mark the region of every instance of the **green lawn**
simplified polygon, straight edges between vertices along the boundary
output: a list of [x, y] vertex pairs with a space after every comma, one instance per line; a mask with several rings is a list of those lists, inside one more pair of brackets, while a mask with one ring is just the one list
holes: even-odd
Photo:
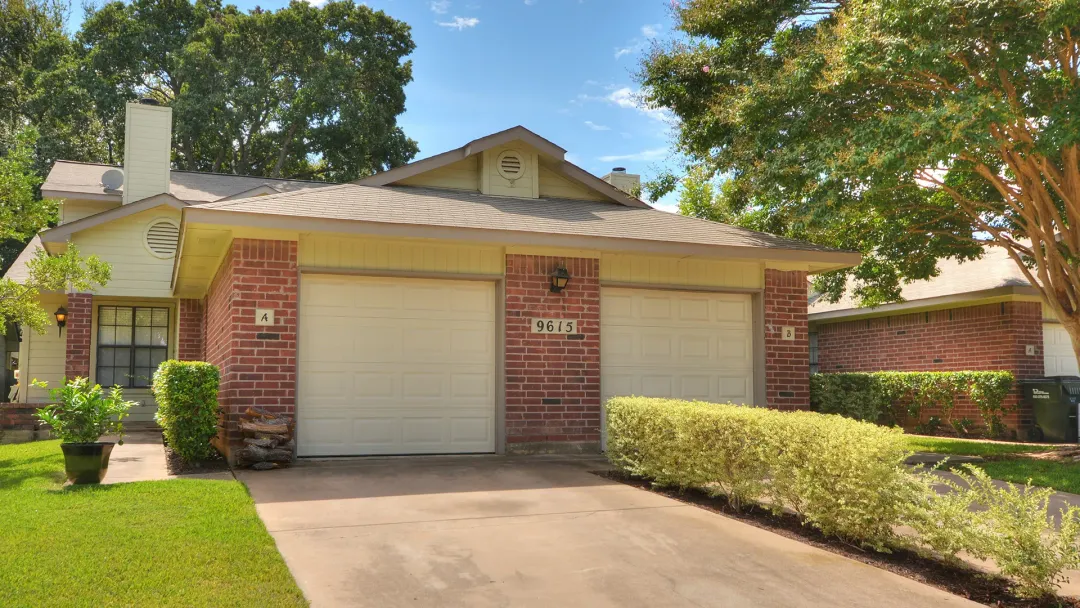
[[984, 462], [979, 464], [992, 478], [1015, 483], [1029, 483], [1033, 485], [1052, 488], [1059, 491], [1080, 494], [1080, 464], [1038, 460], [1026, 458], [1017, 458]]
[[964, 440], [916, 435], [905, 435], [904, 438], [909, 450], [920, 452], [929, 452], [945, 454], [981, 456], [990, 456], [1050, 451], [1057, 448], [1052, 446], [984, 441]]
[[274, 606], [306, 606], [305, 601], [260, 519], [244, 486], [236, 481], [172, 480], [62, 489], [63, 459], [57, 440], [15, 445], [0, 445], [0, 607], [44, 606]]

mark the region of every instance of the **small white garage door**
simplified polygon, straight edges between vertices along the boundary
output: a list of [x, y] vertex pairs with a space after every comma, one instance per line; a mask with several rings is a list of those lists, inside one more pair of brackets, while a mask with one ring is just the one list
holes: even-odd
[[750, 294], [732, 294], [603, 288], [601, 296], [601, 372], [602, 398], [631, 395], [693, 399], [715, 402], [753, 403], [753, 319]]
[[1065, 329], [1060, 324], [1044, 323], [1044, 364], [1046, 376], [1080, 376], [1080, 367], [1069, 336]]
[[303, 275], [299, 324], [298, 455], [302, 456], [494, 452], [495, 448], [496, 363], [496, 329], [495, 286], [491, 282]]

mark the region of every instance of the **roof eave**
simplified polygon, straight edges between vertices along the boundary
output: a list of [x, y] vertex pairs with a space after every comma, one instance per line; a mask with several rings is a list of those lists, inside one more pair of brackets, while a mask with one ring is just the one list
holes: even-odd
[[188, 206], [187, 202], [181, 200], [170, 194], [164, 193], [145, 198], [138, 201], [117, 207], [71, 222], [67, 223], [42, 231], [39, 235], [47, 249], [50, 243], [65, 243], [72, 234], [143, 211], [165, 205], [178, 209], [182, 209]]
[[72, 199], [88, 201], [115, 202], [122, 202], [122, 193], [113, 194], [107, 193], [93, 193], [81, 192], [59, 189], [53, 187], [43, 186], [41, 190], [42, 197], [48, 199]]
[[1030, 286], [1003, 286], [990, 289], [911, 300], [869, 308], [849, 308], [808, 314], [808, 320], [814, 322], [858, 320], [858, 319], [911, 313], [931, 309], [939, 309], [955, 303], [956, 307], [975, 304], [983, 300], [1016, 296], [1035, 297], [1042, 298], [1039, 290]]

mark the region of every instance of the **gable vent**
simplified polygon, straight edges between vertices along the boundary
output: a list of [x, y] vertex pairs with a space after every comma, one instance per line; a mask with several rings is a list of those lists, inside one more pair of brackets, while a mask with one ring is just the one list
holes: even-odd
[[178, 241], [179, 231], [178, 227], [172, 220], [158, 220], [150, 224], [146, 232], [145, 243], [150, 252], [156, 256], [162, 258], [170, 258], [175, 255]]
[[525, 172], [525, 164], [521, 155], [515, 151], [506, 151], [499, 155], [496, 162], [498, 173], [504, 178], [510, 180], [515, 180], [521, 178]]

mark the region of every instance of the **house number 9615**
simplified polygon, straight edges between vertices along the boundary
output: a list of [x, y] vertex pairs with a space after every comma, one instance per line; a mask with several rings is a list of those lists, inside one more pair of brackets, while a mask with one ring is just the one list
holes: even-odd
[[531, 329], [532, 333], [547, 334], [575, 334], [578, 330], [578, 321], [574, 320], [546, 319], [538, 319], [531, 319]]

